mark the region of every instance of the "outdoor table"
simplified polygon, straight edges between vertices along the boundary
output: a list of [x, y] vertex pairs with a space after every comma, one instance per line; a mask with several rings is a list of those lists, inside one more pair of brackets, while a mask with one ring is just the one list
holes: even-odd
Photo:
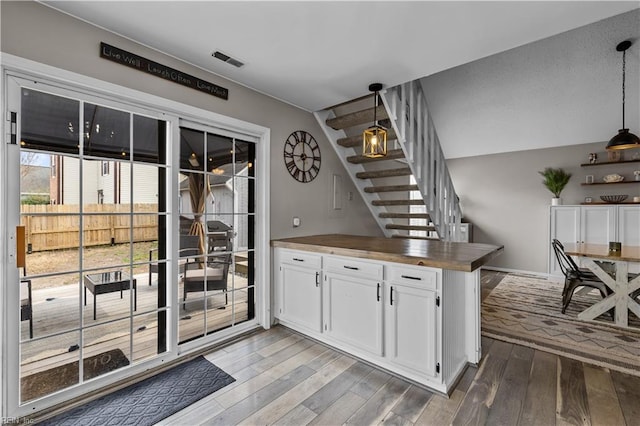
[[123, 298], [123, 290], [129, 290], [130, 286], [130, 281], [132, 281], [132, 288], [134, 292], [134, 312], [137, 308], [137, 294], [136, 279], [131, 280], [130, 274], [120, 271], [112, 271], [108, 272], [104, 272], [84, 275], [84, 305], [87, 306], [87, 288], [93, 295], [93, 319], [96, 320], [96, 297], [98, 294], [102, 294], [119, 291], [121, 299]]
[[[615, 323], [619, 326], [628, 327], [628, 311], [630, 310], [640, 319], [640, 305], [629, 295], [640, 288], [640, 275], [630, 281], [628, 277], [628, 262], [640, 262], [640, 247], [622, 245], [621, 250], [616, 252], [609, 251], [609, 246], [605, 244], [595, 244], [579, 243], [577, 244], [565, 244], [565, 253], [568, 255], [582, 257], [584, 265], [590, 270], [612, 290], [612, 294], [578, 314], [578, 319], [593, 320], [615, 306]], [[616, 269], [615, 278], [604, 271], [597, 263], [593, 260], [604, 260], [615, 263]]]

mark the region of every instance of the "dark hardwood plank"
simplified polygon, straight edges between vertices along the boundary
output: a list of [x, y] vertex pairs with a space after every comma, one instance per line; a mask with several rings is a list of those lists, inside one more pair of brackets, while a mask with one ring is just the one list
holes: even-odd
[[[584, 374], [592, 425], [621, 425], [625, 424], [625, 420], [621, 408], [609, 370], [601, 367], [584, 364]], [[636, 400], [635, 405], [637, 406], [640, 402]], [[640, 423], [640, 418], [635, 419]]]
[[590, 425], [591, 423], [582, 363], [578, 361], [562, 357], [558, 357], [558, 381], [557, 398], [556, 421], [556, 425]]
[[303, 365], [297, 368], [287, 375], [262, 388], [236, 404], [230, 407], [217, 416], [206, 422], [210, 425], [227, 425], [240, 423], [241, 421], [267, 405], [292, 388], [307, 378], [313, 375], [315, 371]]
[[434, 395], [431, 399], [422, 413], [415, 423], [417, 425], [447, 425], [452, 424], [452, 421], [465, 395], [465, 393], [457, 389], [455, 389], [448, 398], [440, 395]]
[[368, 375], [374, 368], [361, 362], [357, 362], [349, 368], [302, 402], [302, 405], [319, 414], [325, 410], [352, 387], [354, 382], [358, 382]]
[[[414, 423], [423, 411], [429, 401], [433, 397], [433, 393], [422, 388], [412, 385], [407, 391], [393, 407], [392, 412], [396, 415], [412, 423]], [[391, 420], [387, 418], [382, 422], [391, 422]]]
[[344, 394], [330, 406], [328, 407], [314, 419], [308, 425], [319, 425], [323, 426], [330, 425], [338, 425], [342, 424], [358, 410], [361, 406], [365, 404], [366, 400], [360, 396], [350, 391], [348, 391]]
[[352, 416], [347, 420], [346, 424], [363, 425], [370, 425], [380, 422], [387, 414], [390, 410], [410, 387], [410, 383], [395, 377], [393, 377], [375, 394]]
[[619, 402], [625, 419], [628, 425], [637, 425], [640, 421], [640, 377], [629, 375], [614, 371], [611, 371], [611, 375]]
[[466, 393], [468, 391], [469, 387], [473, 381], [479, 369], [475, 366], [469, 365], [455, 387], [455, 389], [459, 390]]
[[379, 424], [379, 425], [384, 426], [412, 426], [413, 424], [412, 422], [400, 415], [391, 410]]
[[535, 351], [530, 372], [528, 376], [529, 381], [520, 419], [520, 424], [535, 426], [545, 426], [555, 424], [556, 416], [557, 362], [557, 356], [546, 352], [539, 351]]
[[259, 371], [264, 371], [274, 366], [300, 352], [310, 347], [315, 344], [314, 342], [309, 339], [303, 339], [297, 343], [284, 348], [273, 354], [267, 358], [263, 358], [261, 361], [257, 362], [253, 365], [253, 368]]
[[[487, 419], [487, 424], [498, 424], [503, 425], [516, 424], [520, 416], [524, 399], [526, 395], [527, 387], [533, 356], [533, 349], [518, 346], [514, 346], [507, 364], [499, 386], [491, 404]], [[507, 403], [501, 403], [504, 401], [510, 401]]]
[[289, 412], [284, 416], [272, 424], [279, 426], [292, 426], [305, 425], [312, 421], [317, 415], [312, 411], [302, 405], [298, 405]]
[[496, 392], [499, 386], [506, 367], [508, 358], [503, 357], [506, 347], [500, 342], [496, 341], [492, 346], [490, 351], [482, 361], [477, 375], [465, 396], [452, 422], [454, 425], [485, 424]]
[[377, 369], [373, 369], [365, 378], [352, 386], [350, 390], [359, 395], [365, 399], [371, 398], [381, 387], [385, 385], [387, 381], [391, 379], [391, 375], [383, 371]]

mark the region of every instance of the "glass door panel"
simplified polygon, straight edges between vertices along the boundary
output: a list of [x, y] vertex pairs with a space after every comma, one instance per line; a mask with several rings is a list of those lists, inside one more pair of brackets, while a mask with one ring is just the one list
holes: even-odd
[[166, 351], [167, 304], [166, 265], [168, 261], [167, 224], [169, 213], [166, 190], [167, 170], [167, 122], [102, 104], [83, 95], [41, 85], [35, 90], [32, 82], [25, 81], [10, 88], [19, 101], [10, 108], [19, 112], [20, 166], [20, 223], [25, 227], [27, 239], [26, 267], [21, 272], [21, 315], [18, 351], [20, 388], [19, 400], [24, 403], [87, 381]]
[[[253, 289], [249, 298], [247, 290], [241, 295], [234, 292], [237, 284], [247, 288], [247, 265], [244, 258], [238, 258], [238, 253], [246, 254], [248, 246], [253, 244], [253, 237], [249, 237], [249, 233], [253, 233], [253, 219], [248, 213], [253, 208], [255, 195], [252, 169], [255, 158], [255, 147], [253, 143], [236, 140], [232, 137], [202, 130], [181, 127], [180, 163], [181, 237], [196, 236], [203, 238], [199, 249], [200, 261], [187, 264], [181, 275], [179, 293], [183, 302], [179, 342], [183, 342], [233, 326], [254, 316], [254, 310], [247, 308], [249, 299], [253, 300]], [[190, 327], [186, 323], [195, 319], [196, 328]], [[195, 330], [200, 329], [200, 336]], [[240, 310], [243, 314], [237, 315]]]

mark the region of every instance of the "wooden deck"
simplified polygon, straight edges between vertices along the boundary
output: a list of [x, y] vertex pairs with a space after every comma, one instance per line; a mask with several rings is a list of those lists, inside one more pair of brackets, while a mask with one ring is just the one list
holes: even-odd
[[[158, 293], [157, 282], [149, 287], [147, 273], [135, 275], [137, 286], [137, 308], [132, 326], [133, 334], [129, 333], [130, 325], [129, 312], [132, 305], [132, 300], [128, 290], [124, 291], [122, 300], [118, 292], [97, 295], [97, 318], [93, 320], [93, 295], [87, 291], [87, 306], [82, 305], [82, 319], [84, 326], [83, 359], [115, 349], [120, 349], [132, 363], [157, 355], [157, 313], [152, 311], [157, 307]], [[78, 284], [72, 284], [33, 291], [34, 339], [29, 339], [29, 321], [21, 322], [21, 378], [79, 360], [79, 343], [80, 306], [83, 302]], [[188, 293], [185, 308], [179, 303], [179, 337], [181, 341], [192, 339], [208, 333], [248, 319], [248, 304], [246, 278], [230, 275], [228, 280], [229, 288], [228, 297], [230, 302], [225, 306], [224, 292], [214, 292], [207, 298], [206, 324], [203, 293]], [[178, 295], [182, 295], [181, 284]], [[238, 290], [232, 291], [232, 285]]]

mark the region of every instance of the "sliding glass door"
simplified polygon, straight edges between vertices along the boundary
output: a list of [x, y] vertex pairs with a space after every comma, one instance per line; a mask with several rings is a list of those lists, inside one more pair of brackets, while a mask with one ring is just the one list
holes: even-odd
[[[191, 351], [262, 324], [268, 326], [268, 240], [267, 201], [268, 153], [268, 129], [202, 111], [198, 116], [188, 107], [190, 122], [179, 118], [180, 104], [172, 104], [172, 114], [134, 102], [91, 90], [4, 74], [8, 137], [2, 149], [2, 175], [7, 184], [0, 188], [6, 262], [1, 265], [6, 282], [3, 303], [7, 332], [3, 344], [5, 389], [18, 390], [6, 393], [10, 413], [26, 414], [59, 403], [175, 359]], [[214, 124], [232, 122], [233, 131], [207, 122], [210, 118]]]
[[50, 395], [167, 352], [167, 323], [169, 308], [167, 301], [167, 226], [171, 216], [167, 198], [168, 180], [168, 124], [159, 114], [43, 84], [10, 78], [10, 101], [19, 160], [11, 173], [16, 223], [24, 232], [25, 261], [20, 264], [18, 281], [11, 284], [19, 288], [20, 317], [13, 326], [18, 327], [19, 401], [23, 403]]
[[178, 190], [180, 195], [180, 257], [179, 261], [180, 277], [178, 294], [180, 314], [178, 336], [181, 344], [242, 323], [255, 317], [254, 237], [255, 205], [255, 140], [246, 140], [251, 138], [192, 123], [182, 122], [180, 128], [180, 141]]

